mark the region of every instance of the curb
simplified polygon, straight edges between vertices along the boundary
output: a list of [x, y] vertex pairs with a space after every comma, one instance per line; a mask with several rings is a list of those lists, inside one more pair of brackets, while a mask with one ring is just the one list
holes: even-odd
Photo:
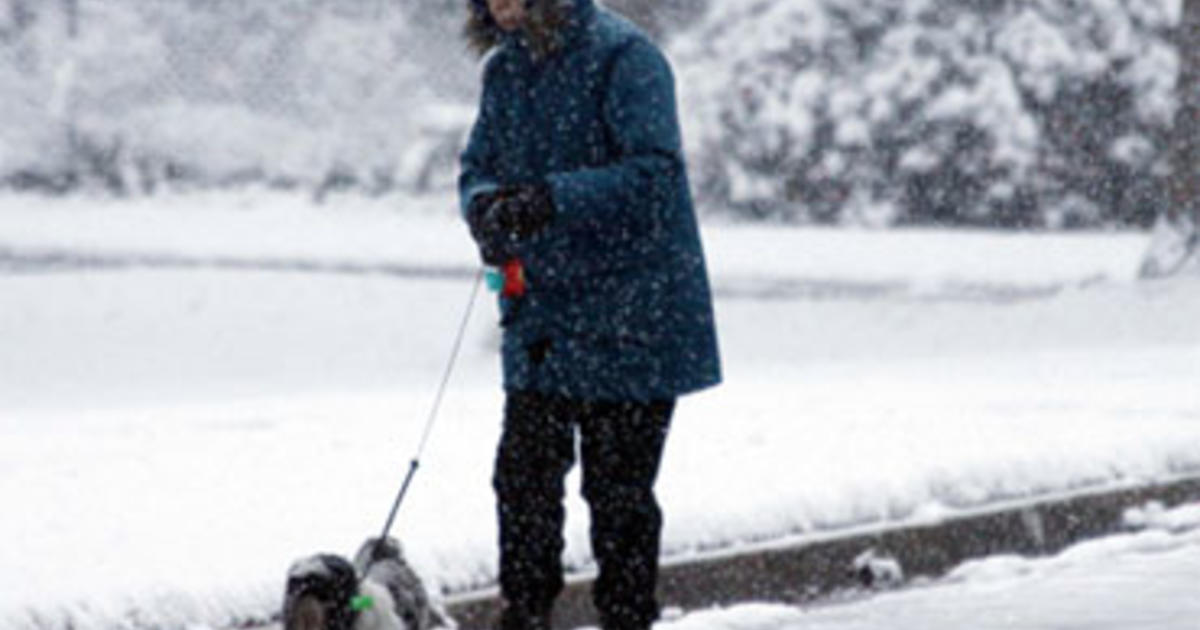
[[[1200, 476], [1124, 489], [1101, 491], [1039, 500], [925, 524], [885, 526], [866, 533], [853, 533], [823, 540], [776, 544], [748, 551], [738, 550], [696, 559], [665, 561], [660, 570], [658, 593], [663, 607], [693, 610], [753, 601], [798, 604], [824, 599], [837, 592], [862, 587], [864, 578], [854, 568], [855, 559], [871, 548], [900, 564], [905, 576], [939, 577], [968, 559], [998, 554], [1050, 555], [1081, 541], [1125, 530], [1123, 512], [1155, 501], [1171, 507], [1200, 500]], [[448, 613], [458, 621], [460, 630], [487, 630], [501, 607], [498, 593], [494, 590], [449, 597], [445, 602]], [[576, 628], [597, 623], [590, 599], [591, 577], [585, 576], [569, 580], [555, 607], [554, 628]]]

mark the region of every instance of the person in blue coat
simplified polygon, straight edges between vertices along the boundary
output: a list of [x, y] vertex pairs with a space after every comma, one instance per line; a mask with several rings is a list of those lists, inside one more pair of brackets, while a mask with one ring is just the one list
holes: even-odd
[[710, 288], [682, 150], [671, 67], [660, 50], [635, 26], [589, 0], [469, 0], [466, 36], [484, 58], [482, 101], [461, 161], [460, 206], [485, 264], [505, 269], [507, 284], [499, 297], [505, 401], [504, 422], [493, 475], [500, 531], [500, 587], [506, 604], [498, 624], [503, 630], [548, 629], [554, 601], [564, 586], [561, 567], [564, 479], [575, 460], [578, 435], [584, 494], [591, 511], [592, 549], [600, 570], [592, 593], [604, 630], [647, 629], [660, 613], [655, 595], [662, 516], [653, 488], [677, 397], [719, 384], [721, 374]]

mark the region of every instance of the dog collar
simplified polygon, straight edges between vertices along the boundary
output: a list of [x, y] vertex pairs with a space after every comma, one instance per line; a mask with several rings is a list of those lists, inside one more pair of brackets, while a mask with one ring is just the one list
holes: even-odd
[[362, 612], [373, 608], [375, 604], [375, 599], [369, 596], [362, 595], [352, 598], [351, 603], [351, 609], [356, 612]]

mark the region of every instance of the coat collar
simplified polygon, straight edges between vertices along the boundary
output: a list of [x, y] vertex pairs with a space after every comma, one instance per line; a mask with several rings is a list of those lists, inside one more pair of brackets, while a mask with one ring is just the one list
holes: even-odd
[[[511, 33], [505, 33], [504, 37], [521, 50], [527, 52], [534, 62], [540, 62], [557, 55], [577, 41], [585, 31], [595, 9], [594, 0], [546, 0], [547, 4], [557, 2], [559, 7], [551, 9], [554, 14], [543, 14], [554, 23], [543, 25], [540, 33], [536, 32], [537, 26], [529, 25]], [[536, 13], [531, 19], [539, 19]]]

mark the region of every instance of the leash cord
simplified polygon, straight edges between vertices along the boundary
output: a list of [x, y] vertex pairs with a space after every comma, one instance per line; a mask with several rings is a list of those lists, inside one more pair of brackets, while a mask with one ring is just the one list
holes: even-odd
[[469, 300], [455, 338], [448, 362], [435, 396], [418, 448], [398, 493], [394, 501], [382, 531], [363, 570], [364, 577], [381, 549], [392, 528], [398, 512], [417, 470], [437, 419], [447, 387], [453, 373], [484, 277], [486, 272], [481, 268], [476, 274]]

